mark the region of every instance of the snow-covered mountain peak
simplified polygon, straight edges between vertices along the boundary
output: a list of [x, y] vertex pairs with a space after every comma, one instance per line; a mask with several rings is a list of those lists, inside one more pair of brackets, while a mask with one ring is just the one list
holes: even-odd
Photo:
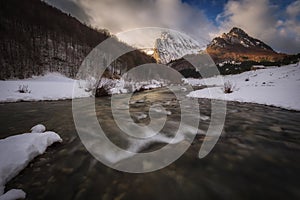
[[204, 49], [204, 45], [202, 45], [188, 36], [178, 32], [172, 31], [173, 32], [167, 31], [163, 31], [158, 39], [156, 39], [154, 48], [155, 48], [154, 56], [157, 60], [159, 62], [165, 64], [173, 60], [183, 57], [184, 55], [191, 54], [196, 54], [200, 51]]

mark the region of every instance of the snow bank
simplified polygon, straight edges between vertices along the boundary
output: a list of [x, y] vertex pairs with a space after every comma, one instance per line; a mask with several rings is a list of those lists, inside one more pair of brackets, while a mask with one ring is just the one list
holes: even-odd
[[240, 74], [223, 76], [224, 82], [230, 82], [234, 87], [232, 93], [226, 94], [223, 93], [223, 87], [218, 84], [218, 77], [214, 77], [205, 79], [184, 79], [185, 82], [195, 86], [208, 85], [212, 87], [191, 92], [188, 96], [191, 97], [217, 99], [224, 99], [229, 101], [233, 101], [255, 103], [275, 106], [293, 110], [300, 110], [300, 95], [299, 91], [300, 85], [300, 63], [296, 64], [293, 64], [281, 67], [269, 67], [266, 69], [262, 69], [246, 72]]
[[42, 133], [46, 131], [46, 127], [44, 125], [40, 124], [39, 124], [35, 126], [30, 129], [31, 131], [31, 133]]
[[[76, 83], [74, 79], [68, 78], [58, 73], [50, 73], [43, 76], [35, 76], [29, 79], [0, 81], [0, 102], [6, 102], [29, 101], [56, 100], [72, 99], [73, 95], [73, 87], [77, 87], [76, 91], [77, 91], [74, 97], [75, 98], [87, 97], [91, 95], [91, 92], [86, 92], [84, 87], [79, 84], [74, 84]], [[18, 91], [20, 86], [28, 86], [28, 92], [22, 93]]]
[[142, 89], [148, 90], [151, 89], [159, 88], [167, 85], [167, 83], [162, 80], [158, 81], [159, 80], [140, 81], [140, 82], [131, 81], [127, 81], [122, 78], [121, 79], [117, 79], [111, 80], [113, 79], [102, 78], [100, 83], [99, 87], [103, 87], [106, 88], [109, 94], [121, 94], [133, 92], [138, 91]]
[[22, 190], [17, 189], [13, 189], [11, 190], [10, 190], [1, 196], [0, 195], [0, 200], [9, 200], [24, 199], [26, 197], [26, 193]]
[[[92, 78], [85, 80], [77, 80], [66, 77], [58, 73], [49, 73], [44, 76], [35, 76], [31, 78], [27, 79], [17, 80], [19, 79], [12, 80], [0, 81], [0, 102], [7, 102], [30, 101], [57, 100], [63, 100], [68, 99], [88, 97], [92, 96], [92, 89], [96, 84], [97, 80]], [[99, 87], [103, 86], [107, 89], [109, 94], [116, 94], [127, 93], [137, 91], [141, 89], [149, 89], [161, 87], [167, 85], [162, 81], [153, 80], [141, 82], [126, 81], [123, 79], [114, 79], [102, 78]], [[23, 88], [28, 91], [19, 92], [19, 90]]]
[[[59, 135], [53, 132], [48, 131], [41, 133], [26, 133], [9, 137], [4, 139], [0, 139], [0, 196], [0, 200], [7, 199], [14, 199], [25, 198], [25, 193], [20, 190], [9, 190], [6, 194], [2, 195], [4, 192], [5, 184], [9, 181], [27, 166], [32, 159], [46, 151], [47, 147], [51, 145], [56, 142], [63, 142]], [[35, 127], [42, 128], [43, 125], [35, 126]], [[33, 126], [32, 130], [35, 128]]]

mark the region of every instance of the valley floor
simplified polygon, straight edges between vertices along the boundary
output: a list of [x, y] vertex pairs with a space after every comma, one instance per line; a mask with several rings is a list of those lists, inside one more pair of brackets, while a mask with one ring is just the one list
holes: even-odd
[[[240, 74], [221, 76], [203, 79], [184, 79], [184, 82], [194, 86], [209, 86], [206, 88], [192, 92], [187, 96], [197, 98], [222, 99], [224, 100], [254, 103], [270, 105], [293, 110], [300, 110], [300, 94], [298, 91], [300, 87], [300, 63], [279, 67], [269, 67], [265, 69], [261, 69], [245, 72]], [[38, 76], [22, 80], [14, 80], [0, 81], [0, 102], [34, 101], [53, 100], [59, 100], [88, 97], [92, 95], [90, 91], [89, 93], [86, 89], [90, 83], [84, 81], [76, 82], [74, 79], [68, 78], [58, 73], [50, 73], [43, 76]], [[129, 90], [124, 88], [130, 86], [133, 91], [142, 87], [147, 89], [160, 87], [164, 84], [153, 80], [148, 83], [125, 83], [119, 80], [103, 79], [103, 84], [111, 84], [110, 92], [114, 94], [119, 93], [125, 93]], [[232, 92], [224, 95], [224, 88], [223, 83], [230, 85]], [[19, 90], [28, 90], [23, 92]], [[72, 92], [75, 88], [75, 93]]]
[[[299, 91], [300, 85], [300, 63], [279, 67], [267, 67], [269, 68], [245, 72], [240, 74], [221, 76], [203, 79], [184, 79], [185, 82], [194, 86], [209, 86], [206, 88], [192, 92], [187, 96], [191, 97], [198, 98], [221, 99], [222, 100], [255, 103], [269, 105], [292, 110], [300, 111], [300, 95]], [[231, 88], [232, 92], [225, 94], [224, 91], [224, 86], [219, 83], [223, 82]]]

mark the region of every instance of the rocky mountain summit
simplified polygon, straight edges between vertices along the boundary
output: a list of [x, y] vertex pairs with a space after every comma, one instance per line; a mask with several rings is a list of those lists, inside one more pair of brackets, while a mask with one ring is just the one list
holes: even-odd
[[220, 36], [213, 39], [208, 45], [206, 51], [210, 54], [214, 61], [218, 63], [226, 61], [232, 61], [239, 62], [246, 61], [250, 60], [259, 62], [266, 61], [272, 62], [282, 60], [287, 54], [278, 53], [269, 46], [260, 40], [257, 39], [250, 36], [243, 30], [234, 26], [228, 33], [224, 33]]

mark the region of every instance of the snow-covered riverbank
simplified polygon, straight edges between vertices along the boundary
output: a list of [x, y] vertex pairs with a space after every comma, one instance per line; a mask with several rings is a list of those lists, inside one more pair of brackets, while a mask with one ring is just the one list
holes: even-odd
[[[77, 81], [73, 79], [66, 77], [61, 74], [57, 73], [49, 73], [43, 76], [35, 76], [31, 78], [21, 80], [19, 79], [0, 81], [0, 102], [7, 102], [30, 101], [62, 100], [68, 99], [89, 97], [92, 96], [91, 88], [96, 82], [92, 80], [87, 81], [83, 80]], [[126, 93], [140, 90], [141, 89], [149, 89], [158, 88], [163, 86], [166, 84], [161, 81], [152, 80], [143, 82], [127, 82], [122, 79], [113, 79], [102, 78], [100, 86], [105, 86], [107, 89], [109, 94], [113, 94]]]
[[[281, 67], [269, 67], [266, 69], [260, 69], [253, 71], [245, 72], [241, 74], [222, 76], [204, 79], [184, 79], [185, 82], [195, 86], [208, 85], [209, 88], [198, 90], [190, 93], [188, 96], [198, 98], [223, 99], [230, 101], [256, 103], [275, 106], [295, 110], [300, 110], [300, 94], [298, 91], [300, 87], [300, 64], [293, 64]], [[22, 80], [14, 80], [0, 81], [0, 102], [34, 101], [53, 100], [62, 100], [67, 99], [88, 97], [92, 95], [91, 91], [87, 90], [90, 84], [88, 81], [80, 81], [80, 84], [74, 80], [57, 73], [51, 73], [44, 75]], [[119, 80], [103, 79], [103, 84], [109, 84], [109, 92], [113, 94], [124, 93], [131, 92], [142, 88], [146, 89], [157, 88], [165, 85], [164, 83], [153, 80], [147, 83], [130, 83], [123, 80]], [[233, 92], [224, 95], [223, 88], [220, 84], [221, 79], [233, 86]], [[19, 88], [26, 86], [28, 91], [24, 93], [20, 92]], [[73, 93], [74, 86], [76, 93]]]
[[[300, 111], [300, 95], [299, 91], [300, 85], [300, 63], [279, 67], [269, 67], [266, 69], [262, 69], [246, 72], [240, 74], [215, 77], [204, 79], [185, 79], [184, 81], [194, 86], [210, 86], [207, 88], [191, 92], [188, 96], [198, 98], [223, 99], [233, 101], [255, 103], [275, 106], [287, 109], [296, 110]], [[221, 77], [224, 81], [224, 83], [231, 83], [233, 92], [224, 95], [224, 88], [218, 84]]]
[[[0, 102], [7, 102], [28, 101], [34, 101], [53, 100], [57, 100], [72, 99], [73, 93], [73, 88], [75, 81], [74, 79], [68, 78], [58, 73], [50, 73], [43, 76], [36, 76], [28, 79], [18, 80], [20, 79], [12, 80], [0, 81]], [[80, 88], [80, 86], [76, 84], [75, 86], [79, 88], [76, 89], [77, 92], [75, 98], [87, 97], [91, 95], [90, 92], [86, 92], [84, 88]], [[24, 87], [28, 90], [23, 93], [19, 91], [20, 87]]]
[[49, 145], [50, 146], [56, 142], [62, 142], [62, 140], [58, 134], [49, 131], [45, 132], [45, 127], [42, 125], [38, 125], [32, 128], [31, 133], [27, 133], [16, 135], [0, 140], [0, 200], [9, 200], [25, 198], [25, 192], [19, 189], [13, 189], [9, 191], [4, 194], [5, 184], [9, 181], [24, 169], [29, 163], [32, 160], [37, 156], [44, 153]]

